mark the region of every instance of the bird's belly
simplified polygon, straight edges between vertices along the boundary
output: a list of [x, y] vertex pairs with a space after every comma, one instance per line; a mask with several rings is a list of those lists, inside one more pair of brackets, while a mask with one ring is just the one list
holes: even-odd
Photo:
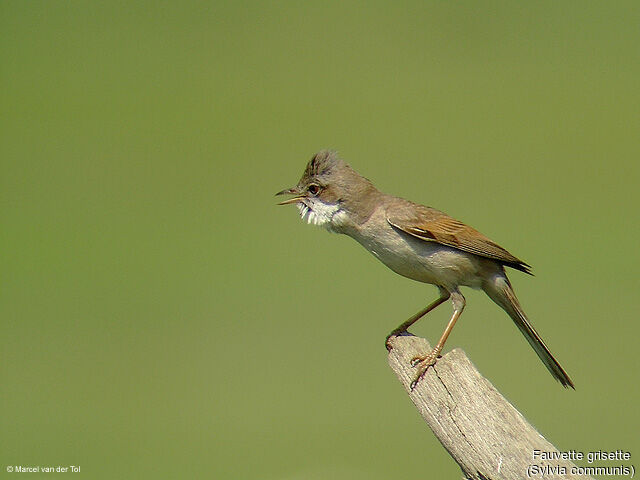
[[388, 234], [358, 241], [384, 264], [396, 273], [417, 281], [438, 285], [449, 288], [454, 288], [461, 285], [477, 288], [481, 287], [481, 278], [479, 274], [480, 263], [484, 260], [480, 257], [434, 242], [417, 239], [392, 231]]

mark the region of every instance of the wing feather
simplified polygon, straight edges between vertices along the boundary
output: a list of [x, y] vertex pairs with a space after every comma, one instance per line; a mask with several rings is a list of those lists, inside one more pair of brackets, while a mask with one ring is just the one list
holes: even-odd
[[408, 202], [413, 208], [392, 209], [387, 210], [387, 220], [393, 227], [417, 238], [427, 241], [432, 241], [483, 257], [494, 259], [508, 266], [530, 274], [530, 266], [476, 230], [436, 209]]

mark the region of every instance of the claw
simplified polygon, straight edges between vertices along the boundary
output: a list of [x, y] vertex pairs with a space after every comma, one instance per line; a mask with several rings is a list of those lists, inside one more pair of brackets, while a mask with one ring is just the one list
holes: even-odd
[[390, 339], [399, 335], [405, 332], [406, 332], [406, 330], [402, 330], [396, 329], [397, 330], [393, 330], [389, 335], [388, 334], [385, 341], [385, 345], [388, 351], [391, 351], [393, 348], [391, 344], [390, 343]]
[[423, 357], [418, 356], [411, 359], [410, 363], [412, 367], [419, 367], [416, 377], [410, 384], [410, 389], [412, 392], [419, 382], [424, 376], [430, 367], [434, 366], [436, 362], [439, 355], [438, 355], [435, 350]]
[[428, 370], [433, 364], [429, 365], [426, 365], [420, 368], [417, 374], [415, 379], [411, 382], [410, 387], [410, 389], [412, 392], [419, 382], [424, 376]]
[[388, 352], [390, 352], [393, 348], [390, 342], [390, 340], [394, 335], [391, 334], [387, 336], [385, 342], [385, 346]]

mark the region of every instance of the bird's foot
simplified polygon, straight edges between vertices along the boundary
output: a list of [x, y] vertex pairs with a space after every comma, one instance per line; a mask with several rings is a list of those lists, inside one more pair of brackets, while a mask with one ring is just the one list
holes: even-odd
[[411, 367], [417, 367], [417, 374], [415, 378], [410, 384], [410, 388], [413, 392], [413, 390], [421, 379], [422, 379], [430, 367], [435, 365], [439, 356], [440, 352], [438, 349], [435, 349], [428, 354], [424, 356], [417, 356], [411, 359]]
[[399, 335], [408, 331], [405, 329], [395, 329], [388, 335], [387, 336], [385, 342], [386, 350], [391, 351], [393, 347], [392, 346], [390, 342], [390, 339]]

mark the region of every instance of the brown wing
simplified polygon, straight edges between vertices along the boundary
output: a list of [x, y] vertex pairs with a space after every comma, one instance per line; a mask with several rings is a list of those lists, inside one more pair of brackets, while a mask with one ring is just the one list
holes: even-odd
[[512, 268], [531, 274], [529, 265], [522, 261], [476, 230], [450, 217], [444, 213], [432, 208], [407, 202], [412, 208], [391, 208], [387, 210], [387, 220], [392, 226], [417, 238], [427, 241], [432, 241], [480, 256], [494, 259]]

